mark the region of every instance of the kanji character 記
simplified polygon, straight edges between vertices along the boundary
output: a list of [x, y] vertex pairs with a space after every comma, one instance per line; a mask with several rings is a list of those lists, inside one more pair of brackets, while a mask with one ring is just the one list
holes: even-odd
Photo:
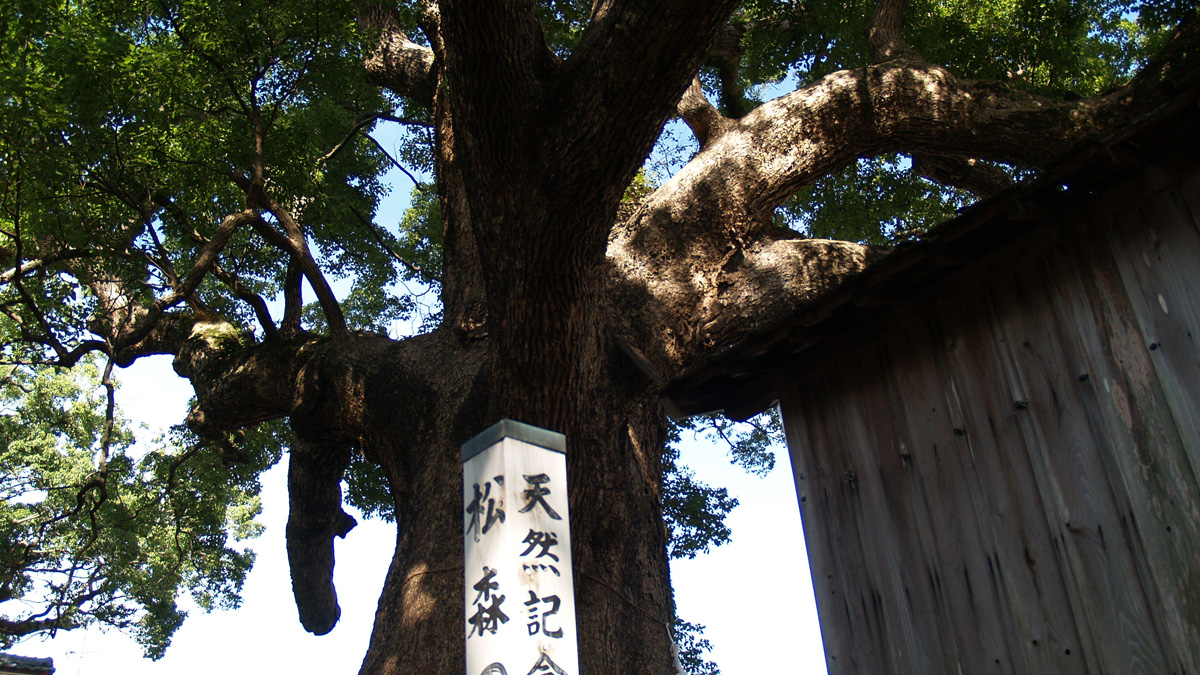
[[536, 505], [541, 505], [551, 519], [562, 520], [561, 516], [545, 501], [544, 497], [552, 492], [548, 489], [542, 486], [550, 482], [550, 477], [545, 473], [534, 475], [524, 475], [524, 479], [532, 486], [524, 491], [524, 496], [527, 502], [526, 506], [520, 509], [519, 513], [526, 513], [532, 510]]
[[543, 652], [538, 660], [534, 665], [527, 675], [567, 675], [566, 672], [553, 662], [549, 655]]
[[[557, 594], [539, 598], [534, 591], [529, 590], [529, 600], [524, 603], [529, 614], [527, 625], [529, 635], [535, 635], [540, 632], [550, 638], [563, 638], [563, 628], [551, 629], [548, 625], [548, 620], [557, 614], [561, 605], [561, 601]], [[552, 605], [547, 611], [539, 605], [546, 604]]]
[[[497, 503], [497, 499], [489, 497], [492, 486], [491, 481], [485, 481], [482, 492], [478, 483], [474, 483], [474, 498], [464, 509], [469, 515], [467, 530], [468, 535], [473, 531], [474, 541], [479, 542], [481, 534], [486, 535], [496, 522], [504, 523], [505, 519], [504, 505], [502, 499]], [[502, 474], [494, 477], [498, 486], [503, 487], [504, 481]]]
[[522, 542], [528, 545], [526, 549], [518, 555], [523, 557], [531, 553], [535, 547], [541, 548], [534, 558], [540, 558], [547, 556], [557, 562], [561, 559], [549, 549], [558, 544], [557, 534], [550, 532], [540, 532], [530, 529], [529, 532]]

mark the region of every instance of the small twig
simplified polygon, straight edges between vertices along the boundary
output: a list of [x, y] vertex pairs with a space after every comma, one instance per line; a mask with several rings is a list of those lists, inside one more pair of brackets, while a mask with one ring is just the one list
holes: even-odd
[[394, 166], [400, 170], [416, 185], [421, 185], [420, 181], [408, 170], [402, 165], [373, 137], [368, 134], [366, 136], [391, 162]]
[[429, 129], [433, 128], [433, 124], [429, 122], [406, 117], [400, 117], [393, 115], [380, 113], [376, 115], [377, 118], [383, 120], [405, 125], [417, 126]]
[[343, 149], [347, 146], [352, 139], [357, 134], [364, 128], [376, 120], [381, 118], [381, 114], [371, 114], [356, 120], [351, 129], [340, 142], [335, 145], [330, 151], [318, 159], [316, 163], [319, 168], [339, 153]]

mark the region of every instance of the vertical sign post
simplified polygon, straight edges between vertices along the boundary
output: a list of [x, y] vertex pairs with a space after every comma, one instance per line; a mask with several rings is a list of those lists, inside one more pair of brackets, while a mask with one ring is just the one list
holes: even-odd
[[567, 497], [566, 440], [562, 434], [506, 419], [495, 424], [463, 445], [463, 495], [466, 675], [578, 675], [577, 641]]

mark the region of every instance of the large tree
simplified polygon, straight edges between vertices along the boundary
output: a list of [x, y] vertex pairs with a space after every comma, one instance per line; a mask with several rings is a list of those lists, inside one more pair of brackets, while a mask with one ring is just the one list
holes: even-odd
[[[674, 616], [668, 570], [664, 446], [669, 434], [660, 386], [708, 353], [792, 311], [883, 253], [885, 244], [1046, 164], [1074, 144], [1125, 125], [1195, 82], [1197, 18], [1191, 4], [1004, 0], [985, 3], [890, 0], [823, 3], [764, 0], [427, 0], [422, 3], [337, 0], [15, 0], [0, 18], [6, 69], [0, 76], [1, 291], [5, 401], [20, 401], [23, 418], [7, 416], [0, 601], [35, 598], [44, 610], [0, 618], [0, 635], [15, 636], [98, 621], [138, 627], [157, 650], [182, 618], [173, 603], [178, 588], [192, 587], [209, 604], [234, 602], [249, 559], [226, 542], [230, 530], [252, 530], [254, 474], [289, 449], [288, 550], [299, 620], [313, 633], [327, 633], [340, 616], [332, 581], [333, 541], [355, 525], [342, 508], [344, 477], [351, 502], [394, 517], [398, 538], [362, 673], [460, 673], [463, 660], [460, 444], [501, 417], [566, 433], [581, 663], [585, 673], [672, 672], [670, 640]], [[169, 354], [197, 397], [184, 429], [135, 463], [112, 405], [112, 370], [153, 354]], [[376, 223], [380, 173], [393, 163], [430, 172], [403, 223]], [[417, 301], [396, 289], [416, 281], [439, 294], [425, 332], [396, 340], [383, 334], [391, 320], [411, 314]], [[385, 120], [411, 129], [395, 158], [367, 133]], [[108, 394], [89, 405], [70, 406], [88, 378], [63, 378], [69, 367], [87, 369]], [[691, 130], [681, 149], [662, 141], [651, 168], [646, 162], [674, 116]]]

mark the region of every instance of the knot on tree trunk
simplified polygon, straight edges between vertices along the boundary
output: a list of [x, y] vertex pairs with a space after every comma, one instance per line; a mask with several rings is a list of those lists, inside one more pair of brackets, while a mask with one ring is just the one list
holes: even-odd
[[179, 348], [172, 365], [177, 374], [192, 379], [201, 374], [212, 361], [247, 346], [251, 341], [232, 324], [224, 321], [197, 321], [191, 325], [187, 336]]

